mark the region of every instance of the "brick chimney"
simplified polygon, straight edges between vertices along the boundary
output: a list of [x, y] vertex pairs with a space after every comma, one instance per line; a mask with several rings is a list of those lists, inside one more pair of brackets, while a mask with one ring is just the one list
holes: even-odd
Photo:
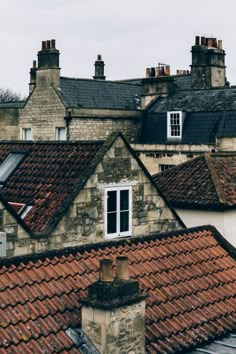
[[116, 270], [115, 279], [113, 276], [113, 262], [109, 259], [104, 259], [100, 261], [100, 265], [99, 280], [89, 286], [87, 298], [82, 300], [82, 328], [88, 337], [101, 354], [106, 353], [118, 354], [119, 353], [128, 353], [143, 354], [145, 351], [145, 301], [146, 295], [140, 294], [138, 281], [129, 278], [128, 261], [128, 257], [117, 257], [116, 262]]
[[94, 79], [105, 80], [106, 77], [104, 75], [104, 67], [105, 65], [103, 59], [102, 61], [102, 57], [99, 53], [95, 62], [94, 67], [95, 65], [95, 75], [93, 77]]
[[196, 36], [195, 41], [195, 45], [192, 46], [192, 63], [191, 68], [192, 88], [197, 89], [207, 89], [217, 87], [224, 87], [226, 82], [225, 65], [225, 52], [222, 48], [222, 41], [215, 38], [208, 38], [204, 37]]
[[55, 39], [51, 39], [53, 40], [42, 41], [42, 47], [40, 51], [38, 53], [38, 66], [36, 78], [36, 85], [50, 85], [59, 86], [60, 80], [59, 56], [60, 55], [59, 50], [56, 49], [56, 43]]
[[149, 68], [146, 69], [146, 77], [143, 81], [143, 89], [141, 103], [142, 108], [143, 108], [159, 95], [164, 96], [169, 94], [173, 92], [175, 88], [174, 83], [174, 79], [170, 75], [170, 66], [165, 64], [159, 63], [157, 67], [153, 67]]

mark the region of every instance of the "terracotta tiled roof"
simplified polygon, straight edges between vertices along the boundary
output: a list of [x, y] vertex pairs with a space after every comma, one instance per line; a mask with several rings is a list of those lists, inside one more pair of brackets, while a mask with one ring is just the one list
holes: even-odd
[[150, 296], [146, 299], [146, 349], [148, 353], [175, 353], [184, 351], [228, 333], [236, 329], [236, 252], [212, 227], [207, 226], [175, 232], [176, 233], [103, 243], [47, 252], [43, 254], [0, 260], [0, 341], [1, 353], [77, 353], [72, 340], [65, 334], [66, 328], [80, 327], [80, 299], [86, 297], [88, 285], [97, 280], [98, 276], [99, 260], [103, 258], [114, 258], [124, 254], [130, 258], [130, 276], [139, 280], [141, 289]]
[[91, 142], [60, 142], [56, 143], [50, 142], [20, 142], [16, 143], [0, 142], [0, 164], [4, 161], [9, 154], [13, 152], [25, 152], [25, 156], [14, 171], [6, 180], [1, 189], [1, 195], [10, 205], [13, 210], [17, 213], [19, 212], [18, 204], [25, 204], [25, 206], [32, 206], [23, 221], [33, 233], [47, 232], [51, 227], [55, 225], [63, 214], [66, 208], [84, 183], [96, 164], [97, 158], [106, 150], [106, 143], [95, 141]]
[[236, 153], [213, 153], [199, 156], [189, 161], [167, 170], [161, 173], [154, 175], [153, 178], [156, 184], [162, 192], [172, 207], [180, 207], [187, 208], [187, 207], [224, 209], [231, 208], [236, 206]]

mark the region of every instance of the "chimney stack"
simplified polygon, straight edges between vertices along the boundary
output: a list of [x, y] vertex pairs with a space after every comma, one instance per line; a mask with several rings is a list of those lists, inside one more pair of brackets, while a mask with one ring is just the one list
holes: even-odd
[[36, 83], [36, 78], [37, 68], [37, 64], [36, 60], [33, 60], [33, 64], [30, 70], [30, 78], [29, 89], [29, 93], [31, 93], [35, 87]]
[[116, 275], [114, 280], [113, 277], [112, 267], [113, 265], [112, 260], [106, 259], [100, 261], [99, 280], [89, 286], [87, 298], [81, 300], [82, 306], [82, 329], [92, 342], [101, 354], [110, 353], [117, 354], [122, 352], [127, 353], [143, 354], [145, 351], [145, 299], [147, 296], [140, 293], [138, 281], [129, 278], [128, 261], [127, 257], [121, 256], [116, 258]]
[[59, 50], [56, 49], [56, 43], [55, 39], [51, 39], [51, 40], [42, 41], [42, 44], [41, 49], [38, 53], [38, 67], [36, 75], [36, 86], [42, 85], [45, 86], [49, 86], [51, 85], [59, 87], [60, 83], [60, 77], [59, 58], [59, 54], [60, 56]]
[[97, 59], [94, 64], [95, 68], [95, 75], [92, 77], [95, 79], [101, 80], [105, 80], [106, 77], [104, 75], [104, 67], [105, 65], [103, 59], [102, 61], [102, 57], [99, 53], [97, 56]]
[[191, 72], [192, 88], [197, 89], [208, 89], [218, 87], [224, 87], [226, 82], [225, 63], [225, 52], [222, 48], [222, 41], [219, 41], [214, 37], [207, 38], [205, 37], [196, 36], [195, 41], [195, 45], [192, 46], [192, 59]]

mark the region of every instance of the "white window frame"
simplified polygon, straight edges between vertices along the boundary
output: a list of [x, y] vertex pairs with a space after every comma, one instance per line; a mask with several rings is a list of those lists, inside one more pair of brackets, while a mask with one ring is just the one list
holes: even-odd
[[[64, 126], [60, 127], [56, 127], [55, 130], [55, 139], [58, 141], [66, 141], [66, 127], [62, 127]], [[64, 131], [63, 135], [63, 139], [60, 138], [61, 133], [62, 129]]]
[[[118, 186], [116, 187], [109, 187], [105, 188], [104, 205], [104, 223], [105, 237], [106, 239], [110, 239], [120, 237], [132, 236], [132, 187], [130, 186]], [[108, 213], [107, 207], [108, 193], [110, 191], [115, 191], [117, 192], [116, 205], [116, 219], [117, 231], [114, 233], [109, 233], [109, 235], [107, 231]], [[129, 230], [127, 231], [121, 232], [120, 229], [120, 191], [122, 191], [123, 190], [128, 190], [129, 198], [129, 203], [128, 207], [129, 215]]]
[[[167, 112], [167, 138], [169, 139], [178, 140], [182, 139], [182, 131], [183, 125], [184, 115], [182, 111], [169, 111], [171, 112]], [[173, 114], [178, 115], [179, 115], [179, 127], [180, 131], [179, 135], [172, 135], [172, 129], [171, 129], [173, 125], [171, 125], [171, 119]]]
[[[32, 129], [30, 128], [24, 127], [26, 128], [22, 128], [22, 140], [27, 141], [31, 141], [32, 139]], [[28, 135], [29, 133], [29, 137]]]

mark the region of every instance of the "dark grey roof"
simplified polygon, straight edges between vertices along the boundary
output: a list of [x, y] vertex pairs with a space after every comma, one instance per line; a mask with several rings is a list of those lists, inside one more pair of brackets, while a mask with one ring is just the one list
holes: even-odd
[[230, 334], [230, 335], [221, 339], [217, 340], [216, 340], [210, 344], [206, 345], [203, 347], [195, 349], [195, 350], [188, 353], [186, 354], [204, 354], [202, 353], [209, 354], [236, 354], [236, 335], [234, 334]]
[[173, 74], [174, 82], [177, 86], [178, 89], [183, 90], [190, 90], [191, 88], [191, 75], [178, 75], [174, 76]]
[[174, 94], [164, 97], [159, 97], [151, 107], [148, 111], [159, 113], [163, 112], [172, 111], [183, 110], [187, 112], [206, 112], [227, 111], [231, 111], [236, 110], [236, 88], [226, 88], [224, 89], [195, 90], [177, 90]]
[[[186, 113], [186, 115], [183, 126], [183, 130], [181, 143], [186, 144], [214, 144], [216, 136], [236, 136], [236, 111], [234, 112], [202, 112]], [[167, 113], [151, 113], [147, 112], [143, 120], [143, 124], [139, 141], [142, 143], [156, 144], [175, 143], [172, 141], [168, 141], [167, 136]]]
[[141, 96], [142, 85], [138, 84], [102, 80], [84, 79], [77, 79], [61, 77], [60, 86], [60, 93], [67, 104], [71, 107], [103, 109], [109, 109], [136, 110], [135, 95]]
[[18, 101], [14, 102], [6, 102], [0, 103], [0, 108], [23, 108], [23, 107], [25, 103], [25, 101]]

